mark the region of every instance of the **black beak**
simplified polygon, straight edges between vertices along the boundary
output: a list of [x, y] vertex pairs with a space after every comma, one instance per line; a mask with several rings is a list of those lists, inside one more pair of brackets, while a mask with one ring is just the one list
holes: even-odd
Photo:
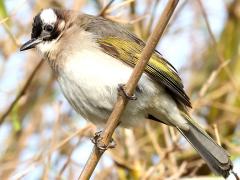
[[43, 39], [38, 38], [34, 38], [30, 40], [25, 43], [20, 47], [20, 51], [28, 50], [29, 49], [33, 48], [38, 44], [43, 41], [41, 40]]

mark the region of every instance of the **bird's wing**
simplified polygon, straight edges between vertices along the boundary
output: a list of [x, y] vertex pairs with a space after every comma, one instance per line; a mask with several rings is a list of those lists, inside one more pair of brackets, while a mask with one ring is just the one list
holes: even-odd
[[[176, 69], [165, 59], [163, 58], [161, 54], [155, 51], [149, 61], [145, 69], [146, 73], [160, 84], [167, 88], [174, 99], [178, 102], [180, 102], [189, 107], [191, 107], [190, 99], [186, 94], [183, 88], [184, 88], [181, 80], [177, 73]], [[144, 46], [144, 44], [141, 40], [141, 43], [136, 43], [138, 42], [128, 39], [116, 37], [106, 37], [106, 36], [102, 38], [97, 38], [97, 41], [104, 52], [126, 63], [131, 66], [135, 66], [139, 59]]]
[[[142, 51], [145, 44], [142, 40], [137, 37], [132, 33], [122, 26], [110, 20], [105, 19], [101, 17], [97, 17], [89, 15], [84, 14], [84, 15], [79, 16], [79, 22], [81, 22], [79, 25], [80, 28], [85, 30], [94, 34], [96, 39], [103, 51], [113, 57], [126, 63], [131, 66], [135, 66], [140, 57]], [[183, 88], [183, 85], [181, 80], [177, 73], [176, 69], [166, 60], [162, 56], [161, 54], [155, 51], [146, 67], [145, 72], [148, 74], [160, 84], [168, 89], [168, 91], [175, 100], [189, 107], [191, 107], [190, 101]]]

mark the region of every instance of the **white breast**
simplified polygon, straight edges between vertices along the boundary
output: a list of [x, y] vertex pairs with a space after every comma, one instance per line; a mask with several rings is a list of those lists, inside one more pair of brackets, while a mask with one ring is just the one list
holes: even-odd
[[94, 49], [90, 50], [89, 50], [84, 49], [74, 55], [67, 61], [66, 62], [65, 68], [65, 72], [71, 74], [72, 78], [77, 81], [83, 86], [87, 88], [92, 87], [113, 86], [118, 84], [119, 83], [126, 83], [131, 73], [132, 69], [120, 61], [115, 59], [110, 56], [105, 54], [99, 50]]
[[[82, 49], [67, 59], [62, 72], [59, 78], [59, 82], [62, 89], [66, 97], [74, 108], [84, 117], [94, 122], [101, 120], [104, 121], [109, 116], [117, 97], [117, 88], [119, 83], [125, 84], [129, 78], [132, 72], [132, 68], [120, 61], [115, 59], [111, 56], [107, 55], [98, 49]], [[145, 74], [141, 79], [139, 83], [139, 88], [144, 92], [138, 93], [138, 103], [131, 102], [127, 111], [135, 117], [130, 120], [134, 121], [134, 119], [144, 119], [145, 114], [144, 110], [147, 106], [151, 96], [155, 93], [156, 87]], [[128, 119], [129, 122], [129, 116]]]

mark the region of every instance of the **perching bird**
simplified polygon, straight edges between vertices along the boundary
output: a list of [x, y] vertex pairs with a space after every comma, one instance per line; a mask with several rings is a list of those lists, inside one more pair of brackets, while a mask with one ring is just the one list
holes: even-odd
[[[75, 12], [66, 10], [54, 9], [49, 8], [43, 10], [35, 16], [32, 29], [31, 40], [22, 45], [21, 51], [33, 48], [36, 48], [47, 61], [55, 74], [62, 90], [65, 96], [73, 108], [84, 118], [96, 124], [104, 124], [109, 116], [117, 99], [119, 84], [123, 84], [127, 82], [131, 74], [134, 65], [138, 62], [140, 55], [145, 43], [128, 30], [117, 23], [103, 18], [84, 14], [79, 15]], [[137, 99], [129, 102], [121, 118], [121, 125], [127, 127], [145, 123], [146, 118], [176, 127], [179, 131], [192, 145], [206, 162], [213, 172], [227, 178], [232, 168], [232, 163], [227, 152], [220, 146], [195, 122], [191, 118], [186, 109], [191, 106], [190, 101], [183, 88], [182, 82], [175, 68], [159, 53], [155, 51], [145, 69], [136, 89], [135, 95]]]

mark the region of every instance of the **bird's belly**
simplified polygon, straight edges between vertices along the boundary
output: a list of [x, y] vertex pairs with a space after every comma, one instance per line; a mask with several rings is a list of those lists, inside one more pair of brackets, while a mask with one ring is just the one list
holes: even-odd
[[[118, 92], [118, 84], [125, 84], [129, 78], [132, 71], [132, 68], [118, 60], [101, 52], [102, 51], [92, 53], [91, 51], [83, 50], [82, 52], [77, 54], [72, 58], [67, 60], [61, 73], [58, 79], [59, 83], [64, 94], [73, 108], [85, 118], [95, 123], [103, 124], [110, 114], [116, 101]], [[139, 89], [136, 93], [138, 100], [130, 102], [127, 107], [122, 118], [123, 124], [129, 125], [134, 124], [134, 120], [138, 120], [145, 119], [146, 109], [149, 104], [150, 98], [155, 92], [156, 88], [147, 75], [144, 75], [139, 82]], [[127, 119], [124, 120], [125, 115]]]

